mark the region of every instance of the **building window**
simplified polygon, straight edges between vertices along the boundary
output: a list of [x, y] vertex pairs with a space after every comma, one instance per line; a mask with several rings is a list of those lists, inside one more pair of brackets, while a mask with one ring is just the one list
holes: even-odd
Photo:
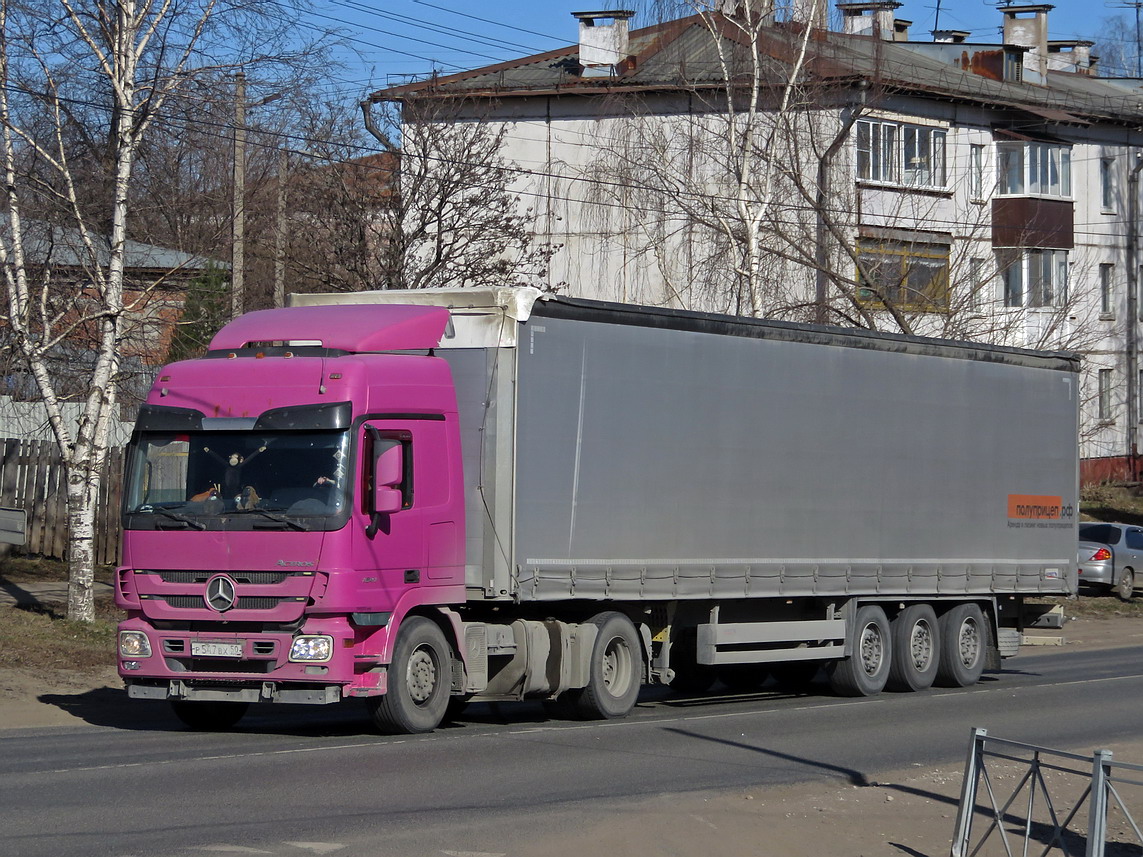
[[1114, 311], [1113, 306], [1113, 274], [1114, 266], [1111, 264], [1099, 264], [1100, 312], [1102, 316], [1112, 316]]
[[1100, 180], [1101, 208], [1103, 212], [1114, 213], [1114, 158], [1100, 158]]
[[1113, 420], [1112, 407], [1112, 369], [1099, 369], [1098, 374], [1098, 420], [1103, 421], [1109, 421]]
[[948, 244], [923, 242], [908, 242], [888, 239], [862, 238], [858, 242], [859, 284], [858, 297], [864, 302], [880, 306], [891, 305], [897, 308], [932, 312], [947, 311], [949, 304], [949, 263], [950, 249]]
[[998, 193], [1002, 195], [1031, 196], [1041, 196], [1071, 198], [1071, 147], [1057, 144], [1002, 142], [997, 144], [998, 166]]
[[904, 161], [904, 184], [911, 187], [945, 187], [944, 153], [945, 131], [931, 128], [903, 126]]
[[978, 309], [982, 307], [985, 297], [984, 291], [986, 279], [985, 268], [986, 260], [982, 258], [970, 258], [969, 263], [970, 284], [971, 292], [969, 299], [969, 308]]
[[971, 199], [976, 201], [983, 200], [984, 196], [984, 145], [974, 144], [969, 147], [969, 194]]
[[1061, 250], [1025, 250], [1002, 254], [1000, 260], [1003, 276], [1005, 306], [1012, 308], [1035, 307], [1058, 307], [1066, 304], [1068, 295], [1068, 252]]
[[1005, 50], [1004, 55], [1004, 80], [1007, 82], [1022, 82], [1023, 76], [1023, 53], [1013, 50]]
[[860, 180], [913, 187], [946, 188], [945, 156], [947, 132], [942, 129], [871, 120], [860, 120], [857, 124], [857, 175]]

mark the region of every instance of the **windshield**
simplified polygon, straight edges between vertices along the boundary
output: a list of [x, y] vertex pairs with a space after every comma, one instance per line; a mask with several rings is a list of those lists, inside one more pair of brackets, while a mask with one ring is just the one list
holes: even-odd
[[[345, 431], [277, 432], [236, 431], [189, 433], [143, 433], [135, 441], [126, 491], [126, 511], [132, 526], [217, 528], [220, 518], [232, 522], [247, 519], [251, 526], [270, 527], [297, 519], [338, 517], [347, 507], [348, 465], [348, 435]], [[320, 521], [312, 521], [291, 528], [325, 528]]]

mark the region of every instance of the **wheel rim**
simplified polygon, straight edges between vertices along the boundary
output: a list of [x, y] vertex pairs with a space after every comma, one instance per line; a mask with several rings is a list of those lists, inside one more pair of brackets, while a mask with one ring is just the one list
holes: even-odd
[[428, 646], [421, 646], [416, 649], [409, 658], [406, 671], [407, 684], [410, 697], [415, 704], [423, 705], [431, 698], [437, 686], [438, 666], [433, 652]]
[[609, 641], [603, 653], [602, 666], [602, 679], [603, 685], [609, 695], [616, 698], [620, 698], [626, 693], [630, 686], [633, 673], [633, 660], [630, 648], [621, 637], [615, 637]]
[[870, 623], [863, 628], [860, 641], [860, 651], [862, 668], [869, 677], [878, 674], [884, 660], [884, 640], [880, 629], [875, 623]]
[[961, 661], [964, 666], [970, 668], [975, 665], [979, 656], [980, 646], [980, 635], [977, 623], [971, 619], [966, 619], [961, 625], [958, 637], [958, 644]]
[[934, 638], [933, 631], [929, 623], [925, 621], [919, 621], [913, 626], [910, 638], [910, 651], [913, 665], [916, 671], [923, 672], [927, 670], [933, 662], [934, 654]]
[[1133, 573], [1130, 571], [1124, 571], [1120, 577], [1119, 588], [1119, 594], [1124, 598], [1129, 598], [1133, 593]]

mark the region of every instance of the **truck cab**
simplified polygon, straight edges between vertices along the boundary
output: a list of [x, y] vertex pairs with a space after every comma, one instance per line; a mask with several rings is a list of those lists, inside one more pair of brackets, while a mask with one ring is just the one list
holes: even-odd
[[[455, 393], [448, 364], [431, 353], [448, 325], [448, 312], [439, 308], [324, 307], [309, 310], [251, 313], [219, 332], [206, 358], [169, 365], [161, 371], [136, 422], [126, 470], [123, 567], [118, 570], [117, 603], [129, 616], [120, 626], [120, 670], [132, 697], [170, 699], [178, 715], [194, 726], [218, 725], [239, 717], [251, 701], [330, 702], [353, 696], [380, 697], [388, 691], [387, 670], [395, 642], [392, 630], [414, 614], [445, 632], [449, 620], [438, 607], [464, 599], [464, 514]], [[420, 675], [420, 703], [450, 694], [451, 676], [433, 675], [430, 657]], [[299, 315], [305, 315], [304, 329], [293, 329]]]

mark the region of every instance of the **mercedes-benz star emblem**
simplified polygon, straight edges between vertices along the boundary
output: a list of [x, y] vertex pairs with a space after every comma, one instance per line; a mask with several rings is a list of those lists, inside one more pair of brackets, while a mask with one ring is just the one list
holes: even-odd
[[212, 609], [218, 612], [224, 612], [234, 607], [237, 599], [234, 580], [224, 575], [218, 575], [208, 580], [204, 597], [207, 605]]

